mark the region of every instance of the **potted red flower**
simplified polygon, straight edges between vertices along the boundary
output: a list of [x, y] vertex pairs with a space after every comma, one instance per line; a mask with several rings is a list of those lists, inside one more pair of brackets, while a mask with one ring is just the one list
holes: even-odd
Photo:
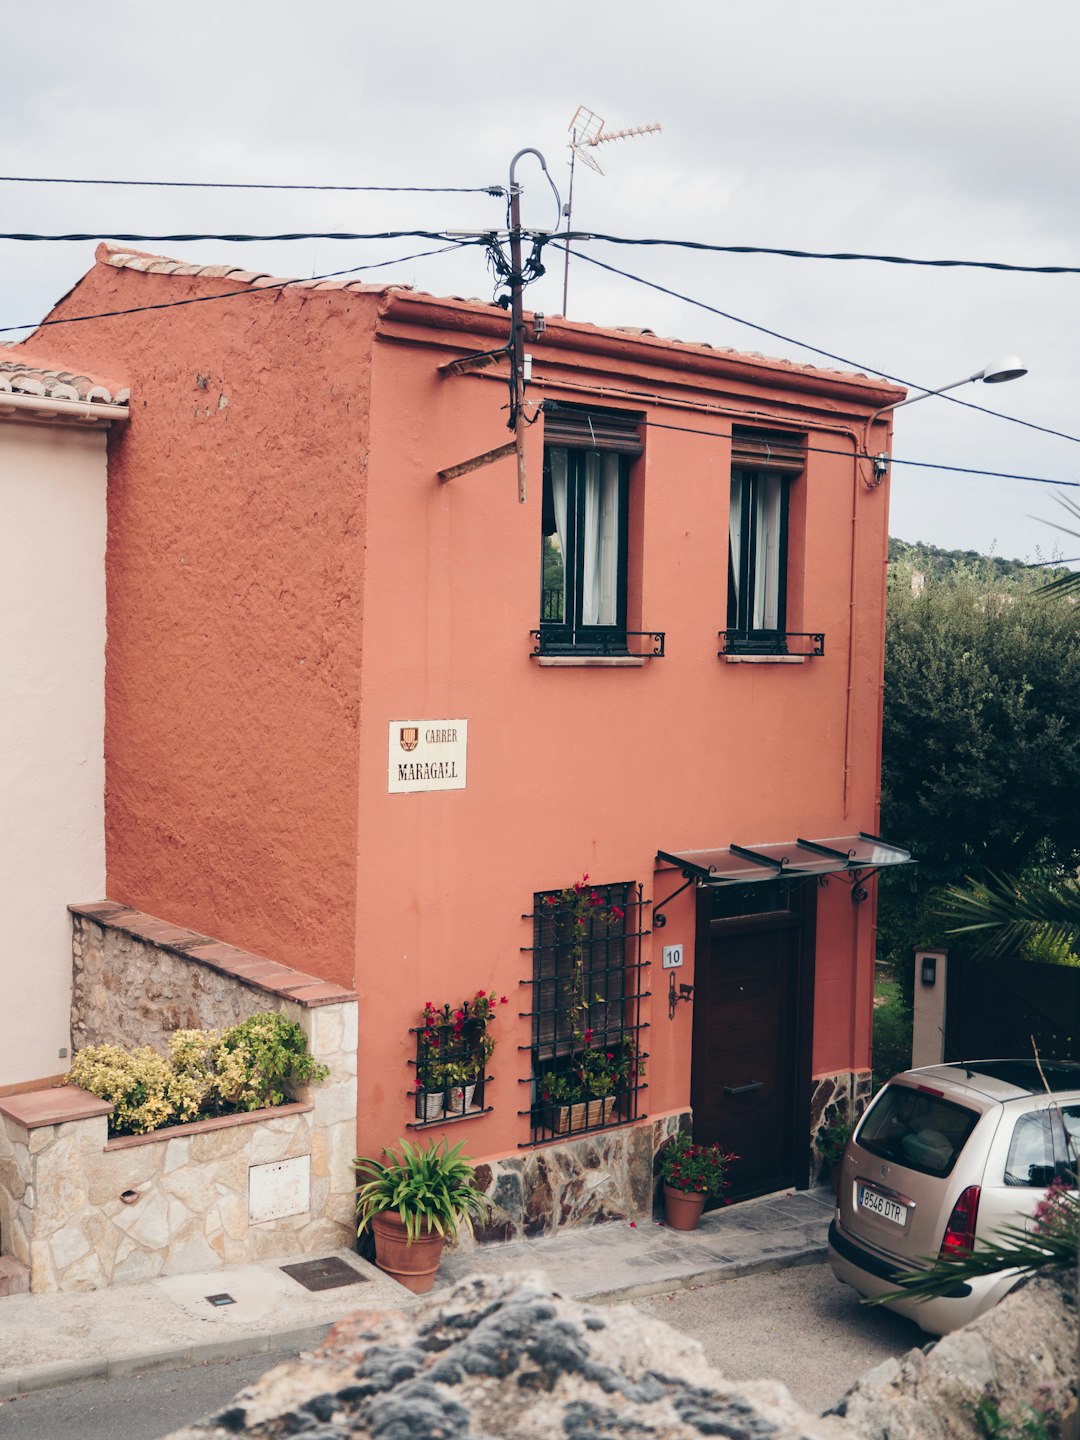
[[681, 1230], [692, 1230], [697, 1227], [707, 1199], [719, 1197], [728, 1184], [727, 1171], [729, 1165], [739, 1159], [738, 1155], [723, 1151], [719, 1144], [697, 1145], [690, 1134], [681, 1132], [670, 1139], [660, 1152], [660, 1172], [663, 1183], [666, 1220], [669, 1227]]

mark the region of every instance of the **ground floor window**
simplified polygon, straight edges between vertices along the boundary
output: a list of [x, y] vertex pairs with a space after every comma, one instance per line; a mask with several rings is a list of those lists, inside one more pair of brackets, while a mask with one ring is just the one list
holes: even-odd
[[640, 1002], [644, 995], [641, 982], [642, 890], [631, 882], [595, 886], [587, 876], [563, 889], [534, 894], [532, 970], [528, 983], [532, 997], [530, 1145], [640, 1118], [639, 1097], [644, 1087], [646, 1053], [643, 1047]]

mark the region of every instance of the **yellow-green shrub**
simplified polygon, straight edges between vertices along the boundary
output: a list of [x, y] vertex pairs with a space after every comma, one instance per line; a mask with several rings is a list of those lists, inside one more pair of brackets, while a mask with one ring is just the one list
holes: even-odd
[[130, 1054], [113, 1045], [88, 1046], [75, 1057], [68, 1080], [102, 1099], [112, 1102], [115, 1109], [110, 1121], [110, 1131], [115, 1134], [143, 1134], [172, 1122], [175, 1116], [174, 1101], [170, 1091], [173, 1074], [167, 1062], [149, 1047], [141, 1047]]
[[165, 1126], [223, 1114], [278, 1105], [289, 1099], [287, 1086], [323, 1080], [329, 1072], [310, 1056], [301, 1026], [276, 1012], [263, 1012], [223, 1031], [184, 1029], [170, 1035], [168, 1061], [146, 1046], [130, 1053], [112, 1045], [90, 1046], [77, 1054], [67, 1080], [114, 1104], [110, 1134], [141, 1134]]

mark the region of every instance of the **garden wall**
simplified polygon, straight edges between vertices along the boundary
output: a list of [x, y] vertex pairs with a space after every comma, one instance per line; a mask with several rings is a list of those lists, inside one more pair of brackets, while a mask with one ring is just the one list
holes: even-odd
[[83, 1290], [269, 1258], [295, 1257], [353, 1245], [357, 1016], [355, 993], [117, 905], [73, 906], [75, 973], [73, 1019], [76, 1049], [92, 1043], [150, 1045], [164, 1054], [168, 1035], [176, 1028], [222, 1028], [265, 1010], [279, 1011], [302, 1026], [313, 1057], [331, 1072], [323, 1083], [301, 1088], [290, 1105], [176, 1126], [147, 1135], [107, 1139], [108, 1104], [71, 1085], [0, 1098], [0, 1249], [29, 1267], [32, 1291]]

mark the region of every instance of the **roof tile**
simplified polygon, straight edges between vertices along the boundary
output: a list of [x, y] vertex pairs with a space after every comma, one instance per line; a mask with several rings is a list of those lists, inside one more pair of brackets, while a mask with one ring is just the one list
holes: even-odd
[[47, 399], [99, 402], [108, 405], [126, 405], [130, 397], [130, 390], [117, 391], [115, 395], [103, 384], [87, 376], [34, 365], [27, 360], [5, 358], [14, 352], [8, 347], [1, 347], [0, 352], [0, 393], [17, 394]]

